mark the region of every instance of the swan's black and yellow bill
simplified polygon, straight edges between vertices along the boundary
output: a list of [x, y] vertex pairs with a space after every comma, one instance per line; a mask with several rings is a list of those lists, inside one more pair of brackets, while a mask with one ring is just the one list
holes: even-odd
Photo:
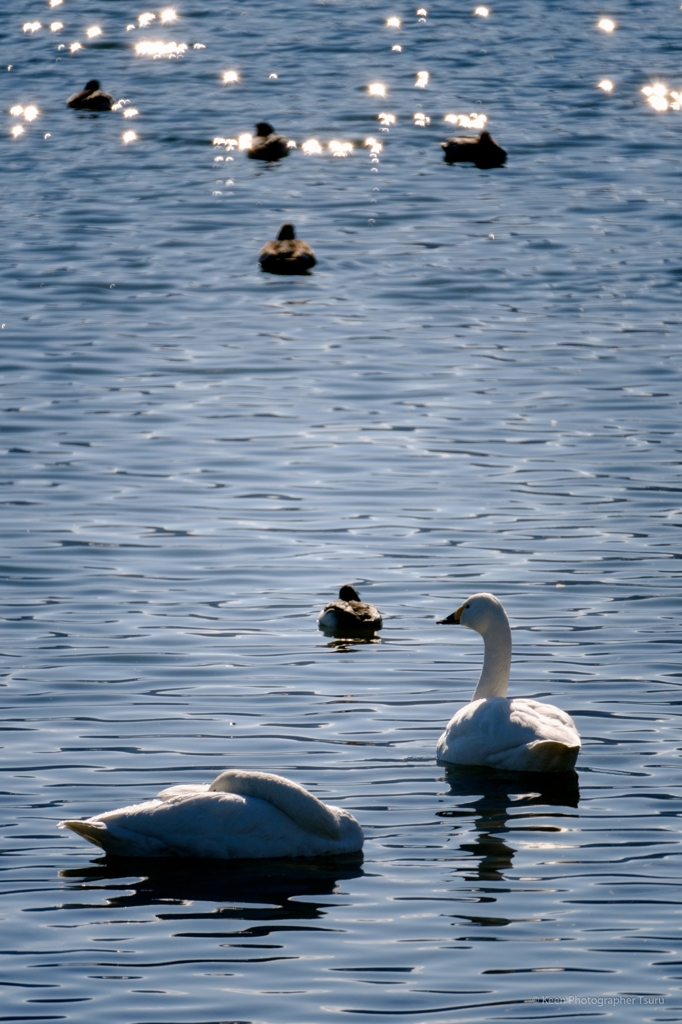
[[462, 605], [454, 612], [443, 620], [437, 620], [437, 624], [460, 624], [460, 620], [461, 614], [464, 608], [464, 605]]

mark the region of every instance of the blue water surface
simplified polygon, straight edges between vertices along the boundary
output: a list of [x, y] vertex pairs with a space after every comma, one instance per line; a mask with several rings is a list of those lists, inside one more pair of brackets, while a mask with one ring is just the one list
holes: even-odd
[[[175, 21], [126, 0], [6, 0], [1, 16], [3, 242], [0, 260], [3, 574], [2, 1020], [132, 1024], [447, 1022], [550, 1019], [680, 1021], [680, 635], [682, 194], [680, 190], [682, 11], [677, 0], [495, 2], [484, 18], [469, 4], [433, 0], [426, 8], [335, 0], [180, 0]], [[55, 823], [148, 798], [174, 782], [206, 782], [228, 767], [278, 771], [355, 814], [367, 834], [363, 860], [244, 864], [115, 864]], [[523, 778], [439, 767], [434, 745], [446, 721], [471, 696], [483, 654], [479, 636], [435, 625], [473, 592], [494, 591], [509, 611], [515, 641], [510, 694], [549, 700], [572, 714], [584, 740], [575, 778]], [[346, 581], [383, 610], [385, 626], [376, 644], [335, 644], [316, 630], [316, 614]], [[446, 166], [438, 143], [459, 130], [445, 116], [479, 117], [510, 156], [504, 169]], [[319, 262], [312, 276], [290, 280], [261, 274], [256, 255], [287, 219], [314, 248]], [[298, 145], [280, 165], [261, 166], [232, 143], [264, 118]], [[93, 77], [126, 105], [99, 117], [65, 108], [65, 100]], [[346, 157], [333, 157], [329, 142], [352, 143]], [[135, 52], [146, 41], [160, 56]]]

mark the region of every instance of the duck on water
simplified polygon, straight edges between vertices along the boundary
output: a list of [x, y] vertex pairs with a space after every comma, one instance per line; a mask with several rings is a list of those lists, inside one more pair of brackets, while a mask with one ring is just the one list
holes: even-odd
[[276, 240], [267, 242], [259, 254], [259, 261], [261, 268], [264, 272], [282, 275], [305, 274], [316, 265], [316, 258], [312, 249], [305, 241], [296, 239], [294, 225], [285, 222], [281, 227]]
[[524, 698], [510, 698], [506, 696], [511, 664], [512, 640], [508, 618], [502, 605], [492, 594], [480, 593], [474, 595], [439, 624], [464, 625], [482, 635], [484, 643], [484, 659], [482, 671], [471, 702], [456, 712], [438, 741], [437, 754], [439, 760], [455, 764], [483, 766], [514, 771], [545, 772], [565, 772], [573, 769], [581, 746], [581, 741], [574, 722], [568, 714], [555, 706]]
[[99, 81], [94, 79], [87, 82], [85, 88], [71, 96], [67, 101], [67, 106], [74, 109], [94, 111], [104, 111], [111, 110], [115, 102], [113, 96], [101, 90]]
[[262, 160], [268, 162], [275, 162], [289, 155], [288, 140], [283, 136], [276, 133], [272, 125], [266, 122], [260, 122], [255, 125], [256, 133], [247, 152], [249, 158]]
[[318, 626], [325, 634], [347, 639], [370, 636], [382, 628], [383, 623], [381, 614], [377, 608], [371, 604], [361, 601], [357, 592], [352, 585], [347, 584], [341, 587], [338, 599], [327, 604], [321, 612], [318, 618]]
[[503, 166], [507, 158], [507, 152], [495, 142], [487, 131], [483, 131], [477, 138], [465, 136], [451, 138], [440, 144], [445, 152], [444, 158], [446, 163], [451, 164], [465, 162], [472, 162], [480, 169], [490, 169]]

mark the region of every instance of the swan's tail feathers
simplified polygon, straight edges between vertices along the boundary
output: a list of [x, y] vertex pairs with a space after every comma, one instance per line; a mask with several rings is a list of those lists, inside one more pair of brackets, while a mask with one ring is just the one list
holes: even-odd
[[570, 746], [564, 743], [552, 740], [540, 740], [529, 745], [534, 760], [537, 764], [536, 770], [550, 772], [568, 771], [574, 769], [578, 755], [581, 749], [580, 744]]
[[[126, 826], [126, 812], [133, 808], [123, 808], [124, 813], [117, 822], [110, 817], [105, 821], [95, 819], [85, 820], [66, 820], [59, 823], [57, 827], [69, 829], [88, 841], [102, 848], [108, 855], [124, 857], [166, 857], [174, 855], [174, 850], [164, 839], [135, 829], [134, 824]], [[115, 815], [119, 812], [109, 812], [109, 815]], [[122, 816], [125, 824], [120, 824]]]
[[106, 825], [102, 823], [97, 823], [79, 820], [65, 820], [58, 823], [57, 828], [68, 828], [83, 838], [100, 847], [105, 849], [103, 840], [107, 833]]
[[234, 793], [243, 796], [250, 796], [259, 798], [278, 808], [305, 831], [329, 839], [339, 839], [341, 835], [341, 826], [335, 812], [301, 786], [287, 779], [270, 773], [229, 770], [218, 776], [210, 786], [211, 791]]

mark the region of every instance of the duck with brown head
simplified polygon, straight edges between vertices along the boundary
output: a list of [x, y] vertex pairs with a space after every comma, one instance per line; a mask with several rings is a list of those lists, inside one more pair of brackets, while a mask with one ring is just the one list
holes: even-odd
[[281, 226], [277, 240], [267, 242], [259, 254], [259, 261], [261, 268], [264, 272], [281, 275], [304, 275], [317, 264], [313, 250], [305, 241], [296, 239], [294, 226], [290, 223], [286, 223]]
[[268, 162], [275, 162], [289, 155], [288, 140], [283, 136], [276, 133], [272, 125], [266, 122], [260, 122], [255, 125], [256, 134], [252, 139], [250, 147], [247, 151], [247, 156], [252, 159], [257, 159]]
[[490, 169], [500, 167], [505, 164], [507, 157], [507, 152], [495, 142], [487, 131], [482, 131], [478, 138], [464, 136], [451, 138], [440, 144], [445, 152], [444, 158], [446, 163], [451, 164], [465, 162], [470, 162], [480, 169]]
[[381, 612], [374, 606], [361, 600], [355, 588], [348, 584], [341, 587], [338, 599], [327, 604], [318, 617], [318, 626], [325, 634], [345, 639], [370, 637], [383, 626]]
[[94, 79], [87, 82], [85, 88], [71, 96], [67, 101], [67, 106], [74, 109], [85, 110], [97, 112], [111, 110], [115, 102], [113, 96], [101, 90], [99, 81]]

